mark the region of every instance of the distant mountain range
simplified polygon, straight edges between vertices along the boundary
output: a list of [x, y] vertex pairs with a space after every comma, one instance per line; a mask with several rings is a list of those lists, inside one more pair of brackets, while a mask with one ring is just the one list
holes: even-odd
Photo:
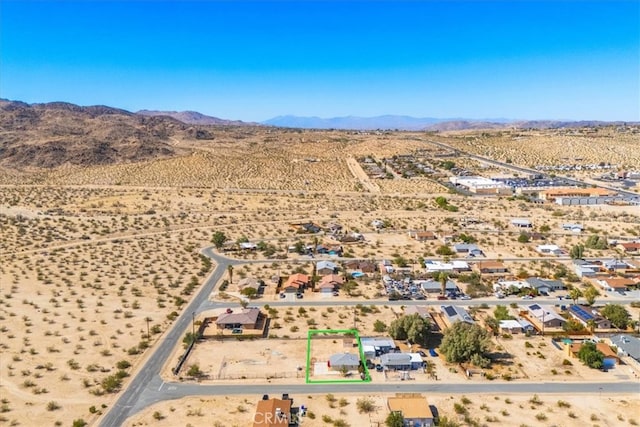
[[587, 121], [574, 121], [540, 120], [533, 121], [502, 119], [488, 119], [478, 120], [455, 118], [421, 118], [399, 115], [387, 115], [372, 117], [362, 117], [352, 116], [328, 118], [291, 116], [280, 116], [261, 122], [267, 125], [292, 128], [317, 129], [366, 130], [381, 130], [434, 131], [445, 131], [475, 129], [530, 128], [538, 129], [603, 126], [614, 124], [623, 124], [624, 122]]
[[166, 111], [144, 110], [140, 110], [136, 114], [147, 116], [165, 116], [173, 118], [187, 124], [200, 125], [214, 125], [221, 126], [219, 125], [234, 126], [252, 126], [259, 125], [256, 123], [246, 122], [238, 120], [228, 120], [206, 115], [195, 111]]

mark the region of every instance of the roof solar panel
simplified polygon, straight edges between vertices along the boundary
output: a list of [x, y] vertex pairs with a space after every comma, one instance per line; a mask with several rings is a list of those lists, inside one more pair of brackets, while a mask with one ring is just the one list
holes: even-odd
[[533, 310], [538, 310], [542, 308], [537, 304], [534, 304], [530, 306], [530, 309]]
[[453, 306], [445, 306], [444, 309], [446, 313], [449, 317], [453, 317], [454, 316], [458, 314]]

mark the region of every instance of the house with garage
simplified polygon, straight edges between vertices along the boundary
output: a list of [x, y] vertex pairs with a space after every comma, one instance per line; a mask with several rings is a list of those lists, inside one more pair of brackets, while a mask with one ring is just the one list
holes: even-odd
[[336, 371], [351, 370], [357, 370], [360, 365], [360, 356], [356, 354], [350, 353], [338, 353], [331, 356], [328, 361], [328, 367], [332, 370]]
[[574, 304], [569, 306], [567, 310], [570, 316], [580, 322], [584, 327], [590, 328], [592, 323], [595, 329], [611, 329], [611, 322], [605, 318], [596, 310], [591, 307]]
[[288, 277], [282, 288], [285, 293], [294, 293], [303, 292], [310, 284], [310, 278], [308, 275], [300, 273], [295, 273]]
[[552, 309], [548, 309], [537, 304], [532, 304], [524, 307], [524, 312], [526, 316], [539, 331], [545, 328], [561, 328], [567, 321], [558, 313]]
[[373, 347], [375, 351], [377, 356], [388, 353], [395, 350], [396, 345], [393, 339], [388, 337], [362, 337], [360, 341], [363, 347], [368, 346]]
[[244, 308], [237, 311], [228, 311], [219, 315], [215, 322], [218, 329], [257, 329], [257, 325], [259, 321], [263, 316], [258, 307], [251, 307], [249, 308]]
[[404, 308], [404, 313], [406, 316], [417, 315], [425, 319], [430, 319], [431, 317], [430, 313], [429, 312], [428, 307], [424, 306], [409, 305]]
[[475, 264], [475, 268], [480, 274], [491, 275], [505, 275], [509, 273], [509, 269], [501, 262], [497, 261], [483, 261]]
[[612, 278], [605, 278], [597, 280], [596, 281], [601, 288], [606, 291], [611, 292], [624, 292], [628, 290], [629, 286], [633, 286], [637, 284], [630, 278], [622, 278], [614, 277]]
[[484, 253], [477, 245], [473, 244], [463, 243], [453, 244], [453, 251], [460, 254], [466, 254], [470, 256], [484, 256]]
[[454, 272], [458, 273], [461, 272], [472, 271], [468, 263], [464, 261], [456, 260], [449, 262], [444, 262], [436, 260], [427, 260], [423, 262], [428, 273], [447, 272]]
[[375, 262], [367, 260], [351, 260], [345, 261], [344, 265], [347, 270], [354, 271], [359, 271], [363, 273], [367, 273], [368, 274], [377, 272], [377, 267]]
[[341, 275], [331, 274], [329, 275], [323, 276], [317, 285], [317, 289], [322, 293], [332, 293], [335, 291], [339, 290], [340, 286], [344, 285], [344, 279]]
[[566, 287], [563, 282], [559, 280], [545, 279], [537, 277], [531, 277], [526, 279], [526, 283], [528, 284], [531, 289], [535, 289], [538, 293], [543, 294], [548, 294], [549, 292], [561, 290], [565, 289]]
[[452, 305], [444, 305], [440, 307], [442, 317], [450, 328], [455, 322], [464, 322], [472, 324], [476, 322], [473, 319], [469, 314], [462, 306]]
[[338, 269], [338, 265], [331, 261], [323, 260], [322, 261], [318, 261], [316, 265], [316, 274], [321, 275], [327, 275], [336, 273]]
[[[612, 348], [607, 344], [603, 342], [595, 343], [596, 350], [600, 351], [603, 355], [603, 366], [606, 368], [612, 368], [616, 365], [620, 363], [620, 358]], [[584, 342], [575, 342], [571, 343], [566, 343], [565, 346], [567, 355], [574, 358], [578, 358], [578, 354], [581, 348], [584, 344]]]
[[529, 322], [522, 318], [513, 319], [501, 320], [499, 323], [499, 329], [501, 333], [517, 334], [524, 333], [530, 333], [535, 330], [534, 326]]
[[292, 416], [293, 408], [292, 409], [293, 399], [289, 398], [278, 399], [274, 398], [269, 399], [268, 395], [264, 395], [263, 399], [258, 402], [253, 420], [252, 427], [293, 427], [298, 426], [297, 418]]
[[620, 335], [615, 335], [610, 338], [611, 343], [618, 349], [618, 354], [621, 356], [630, 358], [636, 363], [640, 366], [640, 338], [635, 337], [631, 335], [622, 334]]
[[380, 363], [384, 369], [389, 370], [411, 370], [411, 358], [410, 354], [406, 353], [388, 353], [380, 355]]
[[247, 288], [251, 288], [256, 290], [256, 291], [260, 288], [261, 284], [261, 283], [258, 279], [251, 277], [247, 277], [240, 279], [238, 282], [238, 287], [240, 291], [241, 291]]
[[560, 256], [564, 254], [564, 252], [559, 246], [552, 244], [544, 244], [536, 246], [536, 250], [537, 252], [545, 255], [549, 255]]
[[422, 395], [418, 393], [398, 393], [393, 397], [387, 398], [387, 405], [390, 412], [397, 412], [401, 414], [404, 420], [403, 427], [430, 427], [435, 426], [435, 416], [426, 398]]
[[[437, 294], [441, 293], [442, 285], [440, 281], [432, 279], [424, 280], [414, 281], [414, 283], [422, 289], [423, 293], [432, 294]], [[445, 293], [452, 292], [456, 292], [458, 289], [458, 287], [454, 281], [450, 279], [447, 279], [445, 287]]]
[[631, 254], [635, 254], [640, 252], [640, 242], [620, 242], [622, 243], [618, 243], [617, 247], [623, 251], [625, 253]]
[[438, 239], [435, 233], [431, 231], [411, 231], [409, 234], [411, 238], [412, 238], [420, 242], [430, 241]]
[[519, 218], [515, 218], [511, 220], [511, 225], [512, 225], [517, 228], [525, 228], [529, 229], [534, 227], [533, 226], [532, 222], [528, 219]]
[[576, 259], [572, 261], [574, 265], [574, 270], [577, 276], [581, 278], [586, 277], [593, 277], [597, 275], [600, 271], [600, 265], [592, 261], [588, 261], [581, 259]]

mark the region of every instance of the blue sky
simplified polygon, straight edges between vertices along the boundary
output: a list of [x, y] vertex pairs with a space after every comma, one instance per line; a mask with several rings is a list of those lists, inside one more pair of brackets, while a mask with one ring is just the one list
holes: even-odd
[[259, 121], [285, 114], [327, 117], [350, 115], [365, 116], [392, 114], [444, 118], [458, 117], [475, 118], [640, 120], [640, 1], [630, 1], [401, 1], [180, 1], [56, 1], [2, 0], [0, 7], [0, 97], [31, 102], [67, 101], [84, 105], [102, 104], [128, 109], [195, 110], [223, 118]]

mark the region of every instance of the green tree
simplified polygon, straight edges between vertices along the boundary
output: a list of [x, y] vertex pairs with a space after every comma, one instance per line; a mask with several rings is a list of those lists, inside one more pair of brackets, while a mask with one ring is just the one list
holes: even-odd
[[563, 330], [569, 333], [575, 333], [580, 332], [585, 330], [585, 328], [583, 324], [579, 321], [575, 319], [571, 318], [570, 317], [563, 325]]
[[408, 340], [412, 343], [424, 343], [429, 333], [430, 327], [429, 322], [418, 314], [408, 315], [406, 315], [392, 321], [388, 329], [389, 334], [395, 339], [400, 340]]
[[202, 376], [203, 372], [200, 369], [198, 364], [194, 364], [190, 366], [186, 373], [188, 375], [187, 376], [196, 378]]
[[220, 231], [216, 231], [213, 235], [211, 240], [214, 245], [218, 250], [222, 248], [224, 244], [227, 240], [227, 236], [222, 232]]
[[403, 427], [404, 425], [404, 418], [401, 412], [395, 411], [391, 411], [385, 420], [385, 425], [388, 427]]
[[581, 290], [576, 287], [575, 287], [571, 289], [568, 294], [569, 298], [573, 301], [574, 304], [576, 304], [579, 298], [583, 296]]
[[490, 335], [488, 331], [478, 325], [460, 321], [453, 324], [450, 328], [446, 330], [440, 347], [441, 352], [449, 363], [470, 362], [475, 355], [484, 358], [491, 347]]
[[497, 335], [499, 331], [499, 320], [493, 317], [489, 316], [485, 318], [485, 325], [491, 330], [494, 335]]
[[592, 235], [587, 238], [587, 239], [585, 243], [585, 247], [592, 249], [601, 250], [607, 248], [608, 244], [607, 239], [601, 236], [596, 235]]
[[595, 303], [596, 298], [600, 295], [599, 291], [594, 287], [592, 286], [588, 286], [583, 293], [583, 295], [588, 305], [591, 306]]
[[122, 379], [115, 375], [110, 375], [102, 380], [101, 385], [103, 389], [106, 393], [113, 393], [119, 391], [121, 387], [122, 383]]
[[597, 350], [596, 346], [593, 342], [587, 341], [581, 347], [577, 355], [579, 359], [586, 365], [592, 368], [596, 369], [600, 369], [603, 365], [603, 361], [604, 357], [603, 353]]
[[449, 274], [443, 271], [441, 271], [438, 275], [438, 281], [440, 282], [441, 288], [441, 295], [445, 295], [446, 291], [446, 286], [448, 282], [449, 278]]
[[374, 331], [379, 333], [383, 332], [387, 330], [387, 325], [382, 321], [378, 319], [374, 322]]
[[503, 305], [497, 305], [495, 309], [494, 310], [494, 316], [498, 321], [502, 320], [506, 320], [513, 319], [513, 316], [510, 315], [507, 307]]
[[355, 291], [358, 286], [358, 283], [352, 280], [349, 280], [342, 285], [342, 290], [348, 294], [346, 295], [352, 296], [354, 291]]
[[248, 287], [243, 288], [240, 293], [245, 296], [246, 296], [251, 299], [255, 298], [257, 294], [257, 290], [255, 288], [246, 286]]
[[582, 259], [584, 255], [584, 245], [580, 244], [578, 244], [571, 247], [570, 252], [570, 257], [573, 259]]
[[517, 241], [520, 243], [527, 243], [530, 241], [530, 237], [528, 233], [522, 232], [518, 237]]
[[444, 256], [449, 256], [454, 254], [454, 252], [449, 246], [445, 245], [441, 245], [435, 250], [436, 254]]
[[631, 317], [629, 313], [624, 306], [616, 304], [606, 304], [600, 311], [601, 314], [611, 322], [614, 327], [625, 330], [630, 322]]

